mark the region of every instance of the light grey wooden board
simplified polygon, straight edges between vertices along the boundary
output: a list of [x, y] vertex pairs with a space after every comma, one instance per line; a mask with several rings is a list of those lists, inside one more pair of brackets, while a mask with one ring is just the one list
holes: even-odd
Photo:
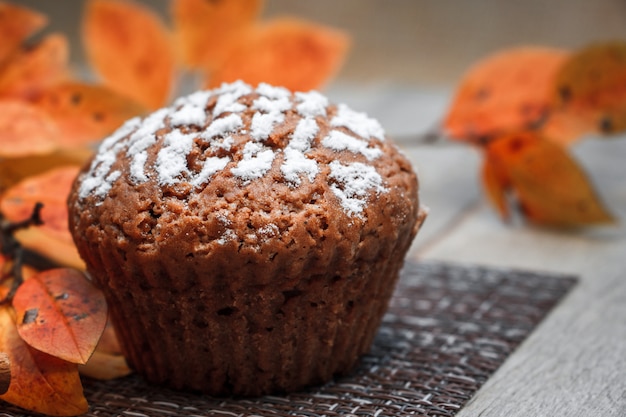
[[472, 149], [461, 146], [417, 146], [406, 138], [428, 131], [442, 116], [449, 98], [449, 92], [411, 89], [390, 85], [342, 86], [332, 89], [334, 101], [346, 101], [354, 108], [378, 118], [391, 135], [402, 138], [400, 145], [420, 173], [422, 201], [432, 210], [409, 255], [413, 259], [424, 259], [549, 271], [577, 275], [580, 280], [578, 285], [505, 363], [460, 413], [458, 417], [489, 416], [585, 416], [626, 417], [626, 225], [626, 137], [610, 141], [594, 139], [584, 141], [572, 147], [572, 153], [588, 173], [608, 206], [622, 222], [616, 226], [573, 232], [565, 232], [535, 227], [517, 222], [512, 225], [503, 224], [484, 198], [479, 182], [480, 155]]
[[[578, 232], [563, 232], [522, 225], [503, 225], [485, 202], [474, 207], [452, 228], [433, 244], [412, 254], [418, 258], [553, 271], [577, 275], [581, 282], [572, 292], [505, 363], [460, 413], [458, 417], [479, 416], [626, 416], [626, 226], [626, 166], [623, 162], [626, 151], [626, 141], [622, 140], [610, 143], [590, 142], [577, 147], [574, 152], [591, 175], [608, 205], [623, 223], [610, 227]], [[437, 205], [432, 206], [432, 217], [436, 216]], [[454, 169], [466, 171], [467, 166], [458, 166]]]

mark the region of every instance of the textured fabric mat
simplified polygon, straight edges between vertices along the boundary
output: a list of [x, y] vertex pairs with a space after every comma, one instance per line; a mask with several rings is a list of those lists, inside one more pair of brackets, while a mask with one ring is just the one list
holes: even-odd
[[[575, 278], [534, 272], [422, 262], [407, 264], [387, 314], [370, 351], [351, 375], [303, 392], [282, 396], [269, 396], [252, 399], [218, 399], [149, 386], [136, 376], [108, 382], [84, 381], [85, 393], [91, 407], [87, 416], [115, 417], [120, 416], [307, 416], [454, 416], [576, 282]], [[20, 417], [31, 415], [0, 402], [0, 417]]]

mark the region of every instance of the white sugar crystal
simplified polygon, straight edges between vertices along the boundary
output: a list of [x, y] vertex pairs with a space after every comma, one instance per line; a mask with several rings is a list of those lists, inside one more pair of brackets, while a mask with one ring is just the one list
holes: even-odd
[[233, 113], [224, 117], [213, 120], [211, 124], [201, 133], [200, 137], [207, 140], [210, 140], [215, 137], [219, 136], [223, 136], [231, 132], [235, 131], [243, 126], [243, 121], [240, 115], [235, 113]]
[[318, 133], [319, 127], [314, 119], [308, 118], [300, 120], [293, 133], [290, 141], [284, 151], [284, 161], [281, 167], [281, 171], [286, 180], [295, 185], [300, 185], [301, 181], [300, 176], [302, 174], [306, 175], [310, 181], [314, 180], [319, 171], [318, 165], [315, 160], [307, 158], [305, 154], [310, 148], [310, 144], [312, 140]]
[[382, 154], [382, 150], [378, 148], [373, 148], [368, 146], [368, 143], [363, 140], [354, 137], [337, 130], [333, 130], [322, 140], [322, 145], [326, 147], [337, 151], [341, 151], [345, 150], [356, 153], [359, 153], [365, 156], [369, 161], [377, 158]]
[[188, 103], [200, 108], [204, 109], [206, 106], [208, 101], [212, 95], [212, 91], [208, 90], [198, 91], [186, 96], [179, 99], [173, 104], [176, 106]]
[[219, 97], [213, 111], [213, 116], [216, 117], [225, 112], [240, 112], [245, 110], [246, 106], [236, 101], [243, 96], [252, 92], [252, 90], [250, 86], [242, 82], [237, 82], [229, 85], [222, 85], [222, 93]]
[[272, 99], [279, 99], [288, 98], [292, 95], [289, 90], [283, 87], [278, 87], [270, 85], [266, 83], [261, 83], [256, 87], [256, 92], [265, 97]]
[[160, 185], [172, 185], [180, 181], [180, 176], [184, 173], [188, 173], [187, 162], [187, 156], [192, 149], [195, 135], [191, 134], [184, 134], [178, 130], [173, 130], [164, 137], [164, 145], [158, 153], [155, 166], [158, 176]]
[[113, 183], [121, 176], [121, 171], [112, 171], [105, 179], [105, 181], [102, 181], [95, 190], [94, 193], [97, 196], [101, 197], [107, 194], [112, 187]]
[[319, 127], [315, 119], [309, 118], [304, 118], [299, 121], [292, 135], [292, 139], [287, 146], [298, 150], [302, 152], [306, 152], [310, 148], [310, 144], [312, 140], [317, 134], [319, 131]]
[[148, 155], [146, 151], [142, 151], [134, 154], [130, 164], [130, 176], [135, 184], [147, 181], [148, 177], [145, 172], [145, 163], [146, 165]]
[[373, 190], [377, 193], [385, 192], [382, 178], [373, 166], [368, 165], [358, 162], [354, 162], [346, 165], [342, 164], [338, 161], [333, 161], [329, 164], [330, 170], [329, 177], [339, 184], [332, 184], [331, 189], [336, 196], [340, 199], [342, 206], [345, 210], [356, 215], [361, 213], [366, 203], [366, 198], [369, 192]]
[[277, 99], [270, 99], [264, 96], [261, 96], [253, 101], [252, 109], [258, 110], [262, 112], [269, 113], [275, 112], [282, 113], [292, 108], [292, 104], [288, 97], [285, 97]]
[[337, 113], [331, 121], [331, 126], [336, 127], [346, 127], [356, 134], [365, 138], [374, 137], [380, 140], [384, 140], [384, 131], [381, 125], [374, 119], [370, 118], [364, 113], [354, 111], [344, 104], [339, 104]]
[[170, 115], [170, 122], [173, 126], [190, 125], [203, 126], [206, 121], [206, 115], [204, 107], [200, 107], [191, 103], [187, 103]]
[[240, 160], [236, 167], [231, 169], [232, 174], [246, 181], [248, 181], [262, 177], [270, 169], [275, 156], [274, 152], [270, 149], [263, 149], [263, 147], [257, 143], [250, 142], [245, 145], [243, 152], [244, 158]]
[[281, 167], [281, 171], [286, 180], [295, 185], [300, 185], [301, 181], [300, 176], [302, 174], [306, 175], [309, 181], [313, 181], [318, 173], [319, 171], [318, 165], [316, 161], [308, 158], [300, 151], [291, 148], [287, 148], [284, 150], [285, 160]]
[[306, 117], [326, 116], [326, 108], [329, 103], [327, 98], [315, 90], [307, 92], [296, 92], [295, 94], [297, 103], [296, 109], [301, 116]]
[[251, 126], [251, 130], [250, 134], [253, 139], [257, 141], [264, 141], [269, 137], [273, 130], [275, 125], [282, 123], [284, 120], [284, 113], [272, 113], [265, 114], [259, 113], [255, 113], [252, 119]]
[[131, 119], [126, 122], [119, 128], [101, 143], [98, 151], [102, 153], [110, 151], [117, 143], [119, 141], [127, 136], [138, 128], [141, 124], [141, 119], [138, 117], [136, 117]]
[[223, 170], [230, 160], [230, 158], [226, 157], [218, 158], [220, 157], [210, 157], [205, 160], [201, 170], [191, 181], [192, 185], [197, 186], [201, 185], [209, 180], [209, 178], [219, 171]]

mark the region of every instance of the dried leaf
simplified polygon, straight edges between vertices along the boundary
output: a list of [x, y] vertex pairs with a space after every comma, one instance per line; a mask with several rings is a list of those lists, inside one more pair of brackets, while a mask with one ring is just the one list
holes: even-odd
[[35, 46], [26, 47], [13, 55], [0, 69], [0, 96], [29, 100], [34, 98], [45, 89], [69, 77], [68, 63], [69, 53], [68, 41], [64, 35], [58, 34], [50, 34]]
[[105, 84], [120, 94], [126, 95], [149, 108], [155, 109], [163, 105], [168, 99], [174, 79], [175, 61], [168, 31], [156, 14], [148, 8], [137, 3], [117, 0], [90, 0], [86, 7], [83, 24], [83, 38], [88, 58], [94, 68], [104, 80]]
[[171, 11], [175, 26], [176, 42], [184, 65], [190, 68], [202, 68], [206, 70], [213, 70], [222, 62], [230, 50], [231, 43], [256, 21], [259, 16], [263, 6], [263, 0], [230, 0], [213, 2], [204, 0], [176, 0], [171, 2]]
[[232, 51], [225, 60], [208, 78], [208, 86], [213, 87], [225, 82], [230, 82], [240, 79], [253, 85], [263, 82], [283, 86], [294, 91], [305, 91], [322, 87], [338, 70], [348, 49], [349, 41], [348, 36], [343, 32], [319, 25], [292, 18], [280, 18], [255, 26], [249, 30], [234, 43]]
[[86, 365], [79, 365], [79, 370], [80, 374], [94, 379], [103, 380], [110, 380], [126, 376], [132, 373], [132, 371], [129, 367], [124, 356], [106, 353], [96, 350]]
[[22, 157], [8, 158], [4, 158], [0, 159], [0, 196], [5, 190], [28, 177], [41, 174], [54, 168], [71, 165], [76, 166], [81, 166], [85, 164], [93, 154], [92, 150], [85, 148], [64, 148], [42, 155], [30, 155]]
[[489, 158], [485, 158], [483, 162], [482, 171], [482, 182], [488, 197], [493, 206], [495, 207], [503, 220], [508, 221], [510, 218], [510, 213], [507, 198], [507, 191], [510, 186], [508, 179]]
[[9, 388], [11, 380], [10, 364], [10, 360], [9, 355], [3, 352], [0, 352], [0, 395], [1, 395], [7, 392]]
[[25, 281], [18, 289], [12, 302], [16, 312], [18, 332], [24, 341], [34, 348], [69, 362], [83, 364], [89, 360], [105, 327], [107, 316], [106, 302], [102, 293], [78, 270], [66, 268], [58, 268], [44, 271]]
[[84, 265], [78, 254], [69, 231], [68, 220], [68, 214], [66, 202], [73, 182], [80, 168], [76, 166], [69, 166], [54, 169], [39, 175], [28, 178], [7, 190], [0, 202], [0, 209], [7, 219], [11, 221], [19, 221], [29, 217], [36, 202], [40, 202], [44, 204], [41, 214], [44, 225], [18, 231], [15, 236], [24, 246], [62, 264], [82, 268]]
[[7, 353], [11, 364], [11, 383], [7, 393], [0, 395], [0, 399], [28, 410], [53, 416], [75, 416], [87, 412], [88, 405], [83, 393], [82, 387], [76, 365], [41, 352], [27, 345], [20, 337], [16, 328], [12, 310], [9, 306], [0, 306], [0, 351]]
[[26, 39], [44, 27], [47, 23], [47, 18], [43, 15], [31, 9], [11, 3], [4, 2], [0, 2], [0, 38], [3, 42], [0, 42], [0, 63], [4, 62], [7, 58], [23, 44]]
[[15, 100], [0, 100], [0, 157], [17, 157], [50, 153], [57, 147], [56, 140], [59, 135], [58, 127], [51, 117], [36, 107], [28, 103]]
[[58, 139], [59, 146], [71, 148], [101, 139], [113, 131], [129, 118], [144, 113], [146, 109], [125, 96], [116, 93], [111, 89], [101, 86], [72, 82], [68, 82], [56, 86], [44, 92], [36, 102], [37, 105], [54, 119], [62, 133]]
[[[486, 148], [486, 156], [494, 171], [499, 183], [498, 187], [507, 186], [517, 199], [522, 212], [530, 221], [540, 224], [565, 227], [610, 223], [614, 219], [604, 206], [582, 169], [578, 165], [567, 153], [563, 147], [541, 137], [535, 132], [506, 135], [494, 140]], [[497, 187], [492, 184], [486, 186], [494, 191]]]
[[568, 57], [568, 53], [562, 50], [542, 47], [520, 47], [499, 52], [482, 60], [476, 64], [463, 76], [443, 125], [446, 134], [453, 138], [473, 142], [480, 142], [507, 132], [523, 130], [541, 125], [551, 109], [551, 92], [556, 72]]
[[557, 107], [564, 115], [584, 123], [579, 133], [592, 133], [613, 134], [626, 131], [626, 41], [614, 41], [595, 44], [591, 45], [576, 52], [564, 63], [556, 77], [554, 92], [554, 98]]

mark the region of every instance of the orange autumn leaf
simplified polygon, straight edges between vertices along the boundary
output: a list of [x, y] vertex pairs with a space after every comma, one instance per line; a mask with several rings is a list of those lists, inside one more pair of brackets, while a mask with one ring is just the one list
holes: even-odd
[[36, 349], [69, 362], [82, 364], [87, 363], [95, 349], [107, 321], [107, 309], [103, 294], [78, 270], [66, 268], [58, 268], [44, 271], [23, 282], [18, 289], [13, 299], [13, 305], [16, 312], [18, 332], [24, 341]]
[[145, 108], [125, 96], [118, 94], [106, 87], [75, 82], [61, 83], [47, 90], [34, 103], [54, 119], [62, 133], [57, 141], [60, 146], [70, 148], [101, 139], [112, 132], [128, 119], [145, 112]]
[[0, 196], [5, 190], [28, 177], [41, 174], [54, 168], [71, 165], [76, 166], [81, 166], [85, 164], [93, 154], [93, 150], [80, 147], [58, 149], [52, 152], [41, 155], [29, 155], [18, 157], [4, 158], [0, 159]]
[[263, 0], [231, 0], [214, 2], [203, 0], [172, 0], [171, 5], [171, 13], [174, 21], [176, 41], [179, 48], [181, 59], [186, 66], [194, 69], [201, 68], [207, 70], [213, 70], [223, 61], [230, 49], [231, 43], [256, 21], [260, 14], [263, 4]]
[[103, 380], [109, 380], [129, 375], [133, 371], [129, 368], [124, 356], [123, 356], [119, 342], [113, 326], [109, 320], [94, 352], [92, 356], [87, 363], [83, 365], [79, 365], [79, 372], [83, 375], [96, 379]]
[[482, 60], [469, 69], [462, 78], [451, 105], [443, 123], [443, 128], [448, 136], [455, 139], [476, 142], [496, 136], [506, 132], [523, 130], [540, 125], [551, 110], [551, 92], [556, 73], [568, 57], [568, 52], [558, 49], [542, 47], [520, 47], [499, 52]]
[[0, 395], [1, 395], [7, 392], [10, 386], [11, 379], [10, 366], [10, 359], [8, 355], [4, 352], [0, 352]]
[[52, 151], [57, 147], [56, 140], [59, 135], [58, 127], [49, 115], [29, 103], [15, 100], [0, 100], [0, 157], [16, 157], [45, 154]]
[[11, 365], [11, 379], [9, 389], [5, 394], [0, 395], [0, 399], [33, 412], [56, 416], [75, 416], [87, 412], [88, 406], [83, 391], [76, 365], [39, 351], [27, 345], [19, 335], [15, 324], [14, 313], [10, 306], [2, 305], [0, 309], [0, 352], [5, 352], [9, 357]]
[[614, 41], [603, 43], [593, 44], [574, 53], [562, 66], [556, 77], [554, 92], [554, 99], [559, 113], [583, 124], [580, 133], [591, 133], [614, 134], [626, 131], [626, 41]]
[[51, 34], [34, 46], [24, 47], [12, 56], [0, 69], [0, 96], [29, 100], [35, 97], [45, 89], [69, 77], [68, 65], [69, 51], [68, 41], [64, 35], [58, 34]]
[[45, 26], [47, 22], [47, 18], [42, 14], [31, 9], [7, 2], [0, 2], [0, 40], [0, 63], [4, 62], [7, 58], [23, 44], [25, 40]]
[[0, 210], [9, 221], [20, 221], [30, 216], [35, 203], [42, 202], [44, 206], [41, 211], [43, 225], [18, 231], [15, 236], [23, 246], [62, 264], [83, 269], [84, 265], [78, 254], [69, 231], [66, 200], [73, 182], [79, 171], [79, 166], [70, 166], [57, 168], [39, 175], [27, 178], [7, 190], [0, 201]]
[[224, 82], [232, 82], [240, 79], [253, 85], [263, 82], [283, 86], [294, 91], [306, 91], [322, 87], [338, 70], [348, 49], [349, 38], [344, 32], [293, 18], [280, 18], [254, 26], [238, 39], [232, 46], [232, 50], [226, 59], [208, 78], [207, 87], [215, 87]]
[[103, 79], [105, 84], [120, 94], [126, 95], [150, 109], [157, 109], [166, 102], [172, 89], [175, 67], [174, 54], [167, 29], [155, 13], [147, 7], [131, 1], [113, 0], [91, 0], [87, 3], [84, 16], [82, 32], [87, 56], [94, 69]]
[[[503, 201], [503, 192], [508, 191], [515, 197], [524, 216], [533, 223], [555, 226], [568, 227], [610, 223], [614, 219], [606, 209], [583, 171], [562, 146], [541, 137], [535, 132], [526, 132], [506, 135], [493, 140], [485, 149], [489, 173], [486, 185], [493, 201]], [[502, 210], [497, 202], [498, 210], [506, 216], [507, 212]]]
[[508, 177], [498, 169], [498, 166], [493, 163], [488, 157], [483, 160], [482, 171], [482, 182], [489, 200], [496, 209], [501, 218], [506, 221], [510, 219], [510, 212], [507, 199], [507, 192], [511, 185], [508, 181]]

